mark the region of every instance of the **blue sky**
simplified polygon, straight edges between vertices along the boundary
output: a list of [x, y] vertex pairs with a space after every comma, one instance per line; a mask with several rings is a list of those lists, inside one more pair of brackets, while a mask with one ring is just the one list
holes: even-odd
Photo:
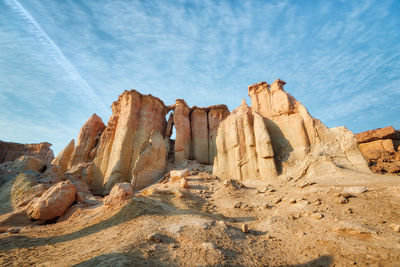
[[273, 82], [277, 77], [287, 82], [285, 89], [305, 105], [312, 115], [331, 127], [344, 125], [354, 132], [392, 125], [400, 129], [400, 1], [331, 1], [327, 0], [319, 1], [142, 1], [2, 0], [0, 7], [0, 140], [27, 143], [45, 141], [52, 143], [55, 153], [59, 152], [72, 138], [76, 138], [80, 128], [92, 113], [97, 113], [106, 123], [111, 113], [110, 105], [126, 89], [133, 89], [159, 97], [167, 104], [173, 104], [176, 98], [184, 98], [189, 105], [206, 106], [225, 102], [231, 110], [236, 108], [244, 97], [250, 104], [246, 86], [261, 81]]

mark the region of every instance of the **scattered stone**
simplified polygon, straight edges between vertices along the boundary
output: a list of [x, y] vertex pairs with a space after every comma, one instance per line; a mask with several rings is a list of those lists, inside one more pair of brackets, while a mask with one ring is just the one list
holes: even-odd
[[20, 229], [18, 228], [12, 228], [8, 229], [8, 232], [12, 234], [16, 234], [20, 232]]
[[174, 170], [170, 171], [170, 178], [172, 182], [180, 181], [182, 178], [186, 178], [189, 174], [189, 170], [187, 169], [183, 169], [185, 170]]
[[301, 184], [300, 187], [300, 188], [304, 188], [308, 186], [310, 186], [316, 184], [316, 182], [305, 182]]
[[343, 196], [340, 196], [338, 202], [340, 204], [345, 204], [349, 202], [349, 199]]
[[218, 248], [214, 243], [210, 242], [206, 242], [201, 245], [207, 250], [211, 250], [209, 251], [216, 250]]
[[182, 178], [180, 181], [180, 188], [183, 189], [187, 189], [189, 188], [189, 184], [187, 179], [186, 178]]
[[282, 199], [282, 197], [278, 198], [277, 198], [274, 203], [274, 204], [278, 204], [278, 203], [282, 202], [283, 197]]
[[288, 202], [292, 204], [296, 203], [297, 200], [293, 198], [291, 198], [287, 201], [290, 201]]
[[311, 217], [315, 218], [316, 219], [322, 219], [324, 216], [322, 213], [316, 212], [312, 214], [311, 213]]
[[157, 233], [152, 233], [147, 237], [147, 241], [152, 242], [160, 243], [163, 242], [164, 238], [165, 237], [161, 234]]
[[243, 203], [241, 202], [237, 202], [234, 204], [234, 208], [241, 208], [241, 207]]
[[348, 194], [362, 194], [366, 192], [367, 192], [367, 188], [363, 186], [352, 186], [354, 187], [349, 187], [343, 188], [343, 193]]
[[226, 187], [229, 187], [235, 190], [238, 190], [242, 188], [245, 188], [245, 185], [234, 179], [230, 179], [225, 181], [224, 181], [223, 185]]
[[225, 222], [226, 221], [217, 221], [217, 225], [222, 228], [225, 229], [229, 228], [228, 227]]
[[241, 229], [243, 233], [248, 233], [249, 232], [249, 228], [248, 224], [244, 223], [246, 224], [242, 224]]
[[396, 232], [400, 232], [400, 225], [398, 224], [391, 224], [390, 226], [393, 231]]
[[119, 206], [123, 204], [129, 199], [133, 197], [133, 192], [132, 187], [130, 183], [118, 183], [116, 184], [115, 184], [110, 193], [104, 200], [104, 204], [110, 206]]

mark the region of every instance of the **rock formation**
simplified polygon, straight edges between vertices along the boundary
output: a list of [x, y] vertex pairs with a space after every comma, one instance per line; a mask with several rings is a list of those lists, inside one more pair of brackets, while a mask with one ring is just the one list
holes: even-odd
[[93, 159], [95, 152], [93, 150], [98, 143], [101, 134], [105, 127], [103, 122], [100, 117], [95, 114], [93, 114], [87, 121], [83, 126], [80, 131], [79, 136], [77, 140], [77, 143], [69, 161], [68, 168], [70, 168], [80, 163], [91, 161]]
[[225, 105], [215, 105], [213, 106], [209, 106], [208, 109], [208, 117], [209, 139], [209, 163], [212, 164], [214, 163], [214, 158], [217, 154], [216, 140], [217, 134], [217, 130], [219, 126], [219, 125], [229, 114], [229, 110], [227, 106]]
[[209, 153], [208, 151], [209, 147], [208, 143], [209, 139], [208, 132], [208, 126], [207, 109], [194, 107], [190, 115], [191, 130], [192, 156], [191, 158], [195, 159], [201, 163], [209, 163]]
[[11, 161], [13, 161], [22, 156], [34, 156], [40, 159], [46, 163], [50, 163], [54, 158], [53, 152], [50, 147], [51, 145], [50, 143], [44, 142], [37, 144], [24, 144], [8, 142], [0, 141], [0, 163]]
[[190, 153], [191, 147], [190, 149], [191, 143], [191, 134], [190, 121], [189, 117], [190, 109], [186, 103], [183, 99], [177, 99], [175, 104], [173, 107], [174, 111], [173, 120], [176, 130], [176, 136], [174, 150], [175, 148], [175, 164], [179, 164], [185, 160], [185, 159], [189, 159]]
[[275, 174], [284, 174], [291, 177], [298, 177], [304, 175], [312, 165], [321, 159], [335, 166], [369, 172], [369, 170], [357, 146], [357, 142], [352, 133], [343, 127], [330, 129], [323, 125], [319, 120], [312, 118], [304, 106], [282, 88], [285, 82], [278, 79], [270, 87], [265, 81], [249, 86], [249, 95], [252, 101], [251, 109], [243, 103], [236, 111], [231, 113], [220, 125], [217, 136], [217, 156], [214, 162], [214, 174], [220, 178], [227, 179], [234, 177], [238, 179], [250, 179], [255, 178], [265, 180], [274, 179]]
[[65, 172], [68, 168], [72, 153], [73, 153], [75, 146], [75, 141], [73, 138], [69, 143], [57, 156], [51, 163], [55, 165], [60, 166], [63, 171]]
[[142, 95], [134, 90], [130, 91], [125, 91], [112, 106], [113, 113], [109, 120], [108, 124], [101, 135], [99, 143], [97, 147], [96, 155], [93, 161], [95, 166], [93, 180], [89, 182], [91, 189], [97, 193], [108, 193], [114, 184], [124, 182], [131, 182], [133, 175], [133, 170], [136, 162], [143, 148], [142, 145], [149, 140], [152, 132], [156, 131], [164, 133], [166, 124], [165, 116], [169, 110], [161, 100], [151, 95]]
[[400, 141], [400, 131], [396, 131], [392, 126], [362, 132], [356, 135], [359, 145], [359, 147], [364, 157], [368, 162], [371, 170], [377, 173], [389, 173], [400, 174], [400, 155], [399, 151]]

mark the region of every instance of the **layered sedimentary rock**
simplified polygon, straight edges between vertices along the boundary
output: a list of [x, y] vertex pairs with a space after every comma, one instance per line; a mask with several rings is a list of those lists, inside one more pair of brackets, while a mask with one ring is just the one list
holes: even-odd
[[190, 109], [186, 103], [183, 99], [177, 99], [175, 104], [173, 108], [174, 110], [173, 121], [176, 129], [175, 150], [175, 163], [178, 164], [182, 163], [185, 159], [189, 159], [191, 146], [191, 132], [190, 121], [189, 117]]
[[[270, 87], [265, 81], [249, 86], [249, 95], [252, 101], [252, 117], [250, 117], [250, 108], [245, 108], [244, 104], [235, 112], [231, 113], [220, 125], [217, 136], [217, 156], [214, 162], [214, 174], [225, 179], [230, 179], [229, 175], [242, 179], [258, 178], [264, 180], [273, 179], [274, 173], [297, 177], [305, 174], [311, 165], [321, 159], [338, 167], [369, 172], [368, 167], [357, 146], [357, 142], [353, 134], [343, 127], [329, 129], [318, 120], [311, 117], [305, 107], [292, 96], [283, 90], [284, 81], [277, 80]], [[231, 161], [236, 162], [231, 167], [236, 166], [235, 174], [231, 171], [225, 169], [224, 165], [229, 165]], [[262, 166], [255, 159], [265, 159], [266, 166]], [[261, 143], [271, 144], [272, 150], [266, 149]], [[256, 135], [263, 136], [258, 146]], [[258, 151], [256, 146], [264, 148], [264, 151]], [[245, 134], [243, 127], [248, 129]], [[273, 158], [275, 167], [271, 163]]]
[[209, 150], [208, 152], [209, 146], [208, 125], [207, 110], [204, 108], [193, 107], [191, 114], [190, 112], [191, 134], [192, 154], [191, 158], [195, 159], [201, 163], [209, 163]]
[[391, 126], [387, 127], [366, 131], [358, 134], [356, 136], [359, 143], [359, 147], [365, 159], [367, 160], [372, 171], [378, 173], [389, 173], [400, 174], [400, 155], [399, 151], [400, 139], [400, 131], [397, 131]]
[[208, 152], [209, 150], [209, 163], [212, 164], [214, 163], [214, 158], [217, 154], [216, 140], [217, 132], [219, 125], [229, 114], [229, 110], [227, 106], [225, 105], [216, 105], [212, 106], [209, 106], [208, 109], [209, 109], [208, 114], [209, 142], [208, 140], [209, 147]]
[[242, 104], [228, 116], [225, 120], [220, 123], [218, 130], [216, 139], [217, 153], [214, 163], [213, 173], [217, 176], [222, 178], [242, 180], [250, 178], [254, 179], [267, 180], [276, 176], [276, 171], [274, 161], [274, 153], [272, 148], [271, 141], [267, 128], [263, 119], [260, 115], [253, 113], [250, 107], [243, 100]]
[[173, 113], [170, 113], [167, 123], [165, 131], [165, 136], [166, 138], [170, 138], [173, 132]]
[[125, 91], [112, 106], [113, 113], [108, 122], [107, 126], [102, 133], [97, 149], [96, 155], [93, 161], [95, 166], [94, 167], [93, 180], [88, 182], [93, 192], [100, 193], [108, 193], [114, 184], [124, 182], [131, 182], [133, 175], [132, 171], [142, 149], [142, 145], [149, 140], [152, 132], [156, 131], [164, 133], [166, 124], [165, 116], [169, 110], [161, 100], [151, 95], [142, 95], [134, 90], [129, 91]]
[[104, 123], [103, 123], [102, 119], [95, 114], [93, 114], [86, 122], [81, 129], [77, 141], [76, 145], [69, 161], [68, 168], [70, 168], [80, 163], [87, 162], [92, 160], [94, 156], [94, 152], [93, 150], [98, 143], [101, 134], [105, 127]]
[[72, 153], [74, 152], [75, 146], [75, 141], [76, 140], [72, 139], [67, 146], [63, 149], [51, 163], [55, 165], [60, 166], [63, 171], [65, 172], [68, 168], [69, 163], [71, 158]]
[[37, 144], [24, 144], [8, 142], [0, 141], [0, 163], [9, 161], [13, 161], [22, 156], [34, 156], [40, 159], [46, 163], [50, 163], [54, 158], [53, 152], [50, 147], [51, 145], [50, 143], [44, 142]]

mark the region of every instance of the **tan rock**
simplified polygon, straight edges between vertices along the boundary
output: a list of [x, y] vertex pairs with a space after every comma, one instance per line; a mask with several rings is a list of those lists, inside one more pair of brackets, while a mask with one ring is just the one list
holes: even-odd
[[42, 194], [40, 198], [34, 200], [30, 205], [27, 211], [28, 216], [33, 219], [42, 221], [49, 220], [53, 219], [64, 214], [72, 204], [75, 200], [76, 196], [76, 190], [74, 185], [69, 181], [65, 181], [57, 184], [52, 187]]
[[77, 143], [69, 161], [68, 168], [70, 168], [80, 163], [92, 161], [91, 154], [92, 150], [94, 149], [98, 142], [101, 134], [105, 127], [104, 123], [103, 123], [102, 119], [95, 114], [93, 114], [86, 122], [81, 129], [77, 141]]
[[167, 123], [167, 125], [165, 131], [165, 137], [169, 139], [171, 136], [173, 132], [173, 113], [170, 113]]
[[217, 156], [214, 161], [214, 165], [213, 174], [223, 179], [232, 179], [241, 180], [250, 178], [264, 180], [274, 179], [276, 172], [274, 162], [274, 155], [269, 134], [264, 121], [260, 115], [253, 113], [250, 107], [243, 101], [241, 105], [228, 116], [225, 120], [220, 123], [216, 139], [217, 151]]
[[129, 199], [133, 197], [133, 191], [130, 183], [117, 183], [119, 184], [115, 184], [110, 193], [104, 200], [104, 204], [110, 206], [119, 206], [123, 204]]
[[39, 183], [38, 178], [39, 174], [32, 171], [27, 171], [29, 172], [22, 173], [18, 175], [13, 183], [11, 191], [11, 202], [14, 210], [26, 205], [30, 202], [35, 198], [40, 196], [46, 191], [46, 187], [42, 184]]
[[374, 141], [382, 139], [392, 139], [392, 137], [396, 136], [396, 132], [394, 128], [391, 126], [387, 126], [389, 127], [380, 128], [363, 132], [359, 133], [355, 135], [359, 143], [365, 143]]
[[189, 188], [189, 184], [187, 179], [186, 178], [182, 178], [180, 181], [180, 188], [185, 189]]
[[153, 131], [148, 141], [142, 144], [142, 148], [140, 153], [138, 156], [132, 171], [132, 178], [131, 182], [133, 190], [139, 190], [157, 181], [164, 175], [166, 166], [166, 148], [164, 140], [162, 135], [157, 131]]
[[73, 138], [69, 143], [57, 156], [51, 163], [55, 165], [59, 165], [64, 173], [68, 168], [69, 163], [71, 158], [71, 156], [74, 150], [75, 142]]
[[112, 106], [113, 113], [109, 120], [108, 124], [101, 136], [94, 161], [94, 169], [93, 180], [88, 183], [94, 193], [108, 193], [115, 183], [127, 182], [131, 182], [133, 173], [133, 169], [138, 158], [139, 154], [142, 150], [142, 145], [149, 140], [150, 135], [153, 130], [164, 133], [166, 122], [165, 117], [168, 109], [161, 100], [151, 95], [142, 95], [135, 90], [125, 91]]
[[185, 170], [171, 170], [170, 173], [170, 178], [172, 182], [180, 181], [182, 178], [186, 178], [189, 174], [189, 170], [187, 169], [183, 169]]
[[186, 103], [183, 99], [177, 99], [174, 108], [174, 114], [173, 119], [176, 130], [175, 148], [175, 163], [178, 164], [182, 163], [185, 159], [189, 159], [190, 154], [191, 138], [191, 133], [189, 115], [190, 109]]
[[0, 163], [11, 161], [13, 161], [22, 156], [33, 156], [38, 158], [45, 163], [50, 163], [54, 159], [54, 155], [51, 149], [51, 144], [46, 142], [35, 144], [24, 144], [9, 142], [0, 141]]
[[225, 118], [229, 116], [229, 110], [227, 106], [225, 105], [218, 105], [214, 106], [211, 106], [207, 108], [209, 109], [208, 116], [209, 138], [208, 145], [209, 143], [209, 163], [212, 164], [214, 163], [214, 157], [217, 156], [216, 138], [219, 125]]
[[190, 114], [191, 132], [192, 158], [196, 160], [201, 163], [207, 164], [209, 161], [209, 155], [208, 151], [209, 145], [208, 143], [209, 139], [208, 132], [208, 128], [207, 111], [203, 108], [199, 108], [195, 107]]
[[45, 167], [45, 163], [41, 160], [38, 158], [31, 156], [21, 156], [21, 157], [11, 162], [5, 162], [1, 164], [0, 165], [0, 186], [8, 181], [10, 181], [18, 175], [25, 172], [30, 170], [38, 173], [38, 172], [42, 171]]
[[391, 139], [385, 139], [383, 140], [378, 140], [366, 143], [363, 143], [359, 145], [359, 147], [361, 151], [366, 158], [370, 158], [370, 154], [377, 151], [382, 151], [380, 152], [386, 151], [392, 153], [390, 152], [395, 152], [393, 142]]

